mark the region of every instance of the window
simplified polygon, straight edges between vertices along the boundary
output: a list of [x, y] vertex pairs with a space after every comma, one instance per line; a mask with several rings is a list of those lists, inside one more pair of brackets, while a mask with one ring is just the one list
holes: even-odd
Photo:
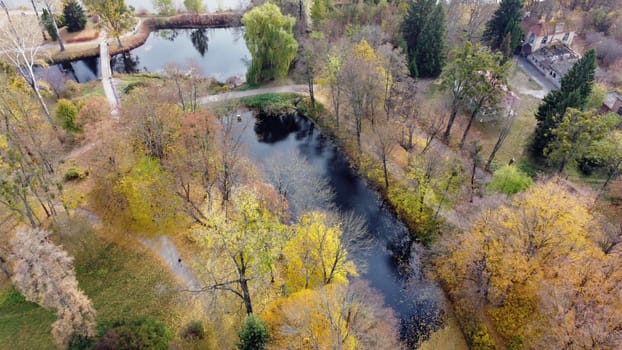
[[569, 36], [569, 32], [566, 32], [563, 37], [562, 41], [566, 42], [567, 40], [568, 42]]
[[620, 107], [617, 112], [618, 115], [622, 116], [622, 107]]
[[543, 38], [541, 42], [541, 44], [546, 44], [547, 42], [548, 37], [546, 36], [544, 37]]
[[528, 43], [531, 44], [535, 41], [535, 35], [532, 33], [529, 38]]

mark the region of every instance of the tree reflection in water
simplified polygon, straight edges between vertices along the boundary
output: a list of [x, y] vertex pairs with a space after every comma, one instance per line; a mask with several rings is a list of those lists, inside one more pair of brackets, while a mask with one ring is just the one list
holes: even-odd
[[190, 33], [190, 38], [193, 45], [195, 49], [199, 52], [203, 58], [208, 49], [208, 43], [209, 39], [205, 28], [201, 28], [194, 30]]

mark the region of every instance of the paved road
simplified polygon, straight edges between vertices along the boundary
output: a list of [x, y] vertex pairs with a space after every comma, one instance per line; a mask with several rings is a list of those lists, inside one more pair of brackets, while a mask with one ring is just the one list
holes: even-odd
[[237, 99], [250, 96], [253, 96], [271, 93], [297, 93], [301, 94], [308, 93], [308, 85], [302, 84], [297, 85], [287, 85], [275, 87], [263, 88], [253, 90], [237, 91], [230, 92], [214, 95], [210, 95], [199, 99], [199, 104], [210, 104], [232, 99]]
[[537, 83], [537, 84], [541, 86], [541, 90], [536, 90], [524, 88], [517, 88], [518, 92], [524, 94], [530, 95], [541, 99], [552, 90], [557, 89], [557, 87], [551, 82], [539, 71], [530, 63], [523, 56], [515, 56], [515, 61], [518, 67]]

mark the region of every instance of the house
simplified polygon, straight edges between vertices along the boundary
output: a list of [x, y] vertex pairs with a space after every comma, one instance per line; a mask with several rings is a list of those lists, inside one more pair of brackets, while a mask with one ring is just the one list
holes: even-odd
[[567, 28], [565, 22], [544, 22], [542, 21], [532, 25], [528, 25], [528, 21], [523, 23], [524, 31], [527, 33], [525, 43], [522, 48], [522, 52], [526, 56], [537, 51], [541, 48], [557, 44], [562, 44], [566, 46], [570, 46], [574, 38], [575, 32]]
[[551, 46], [546, 46], [541, 48], [527, 56], [527, 60], [552, 82], [558, 89], [561, 85], [561, 79], [581, 57], [580, 55], [568, 47], [558, 43]]
[[622, 95], [616, 92], [609, 92], [606, 96], [605, 100], [602, 107], [600, 111], [601, 114], [612, 112], [616, 113], [622, 117]]
[[526, 40], [521, 48], [522, 53], [533, 66], [537, 69], [558, 88], [561, 86], [561, 79], [581, 56], [576, 52], [570, 48], [575, 33], [567, 27], [564, 22], [544, 21], [535, 22], [527, 16], [522, 23], [525, 32], [527, 33]]

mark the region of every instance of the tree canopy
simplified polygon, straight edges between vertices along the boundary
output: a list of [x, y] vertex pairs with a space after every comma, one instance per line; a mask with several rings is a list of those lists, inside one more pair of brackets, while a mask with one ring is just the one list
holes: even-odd
[[282, 78], [287, 75], [291, 63], [295, 57], [298, 49], [298, 44], [293, 35], [293, 28], [295, 21], [293, 17], [282, 14], [278, 6], [271, 3], [267, 3], [254, 8], [243, 16], [242, 21], [245, 27], [245, 39], [252, 57], [252, 61], [247, 73], [247, 81], [252, 84], [256, 84], [265, 81]]
[[[499, 6], [490, 20], [486, 23], [486, 27], [483, 34], [483, 40], [494, 50], [503, 50], [506, 57], [510, 57], [519, 45], [523, 35], [521, 24], [523, 4], [523, 0], [502, 0]], [[505, 44], [506, 48], [503, 47]]]
[[63, 13], [65, 20], [67, 24], [67, 30], [70, 32], [76, 32], [84, 29], [87, 21], [86, 16], [84, 10], [80, 4], [75, 0], [69, 0], [64, 3]]
[[435, 0], [414, 0], [410, 2], [410, 6], [402, 24], [402, 32], [407, 48], [410, 72], [413, 77], [431, 78], [436, 77], [440, 74], [445, 63], [446, 56], [445, 51], [445, 35], [446, 19], [445, 10], [442, 3]]

